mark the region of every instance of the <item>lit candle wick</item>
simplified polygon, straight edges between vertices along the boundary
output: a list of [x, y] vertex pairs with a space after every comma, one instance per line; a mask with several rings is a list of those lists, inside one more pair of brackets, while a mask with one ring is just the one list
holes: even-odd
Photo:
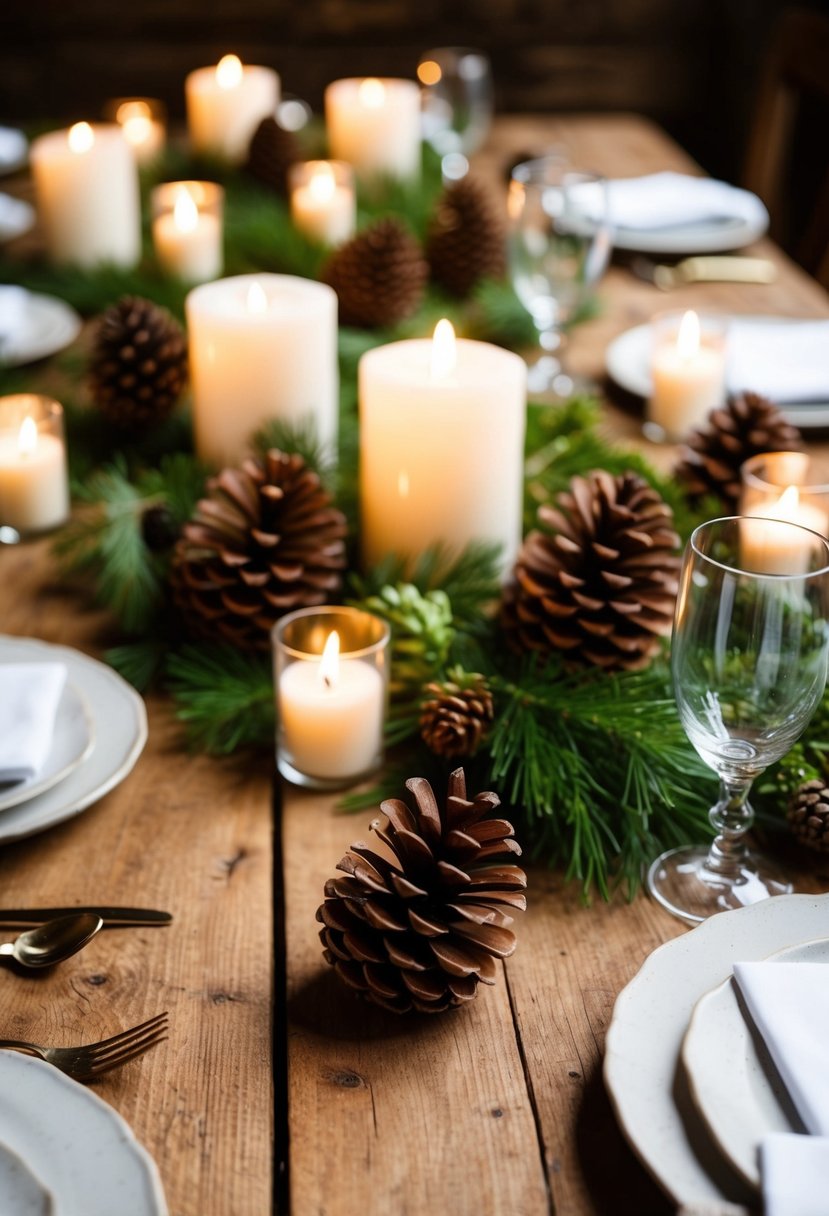
[[327, 639], [324, 647], [320, 664], [320, 677], [327, 690], [333, 688], [337, 683], [339, 671], [339, 639], [337, 631], [332, 631]]
[[94, 132], [91, 126], [88, 122], [80, 122], [73, 125], [70, 129], [68, 135], [68, 142], [70, 150], [74, 153], [81, 154], [90, 150], [94, 144], [95, 140]]
[[186, 188], [182, 187], [176, 191], [173, 215], [175, 228], [182, 233], [190, 233], [195, 231], [198, 225], [198, 209], [192, 196]]
[[433, 336], [431, 351], [431, 380], [442, 380], [449, 376], [455, 369], [457, 361], [457, 350], [454, 330], [450, 321], [444, 318], [437, 323]]
[[677, 336], [677, 352], [680, 358], [684, 360], [692, 359], [698, 354], [700, 346], [700, 325], [697, 313], [690, 309], [682, 317]]
[[254, 314], [259, 314], [267, 312], [268, 308], [268, 298], [260, 283], [254, 280], [250, 285], [248, 290], [246, 303], [248, 312]]
[[21, 459], [25, 460], [33, 456], [37, 448], [38, 438], [37, 425], [34, 419], [30, 416], [23, 419], [20, 428], [18, 436], [18, 453]]
[[378, 78], [367, 78], [361, 82], [358, 91], [358, 97], [360, 104], [366, 108], [377, 109], [383, 106], [385, 101], [385, 86]]
[[330, 167], [322, 165], [310, 180], [309, 185], [309, 191], [314, 200], [319, 203], [324, 203], [332, 200], [336, 187], [336, 183], [334, 175]]
[[229, 89], [237, 87], [241, 83], [243, 75], [243, 68], [240, 58], [234, 54], [227, 54], [220, 60], [216, 68], [216, 80], [219, 87], [223, 89]]

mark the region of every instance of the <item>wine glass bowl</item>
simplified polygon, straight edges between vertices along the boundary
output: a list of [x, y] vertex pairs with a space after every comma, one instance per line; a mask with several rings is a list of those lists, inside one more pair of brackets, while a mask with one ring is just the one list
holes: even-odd
[[[482, 51], [466, 47], [443, 47], [424, 52], [419, 61], [417, 72], [421, 87], [421, 109], [423, 137], [442, 158], [448, 158], [457, 166], [457, 157], [466, 158], [479, 149], [489, 133], [493, 112], [493, 85], [490, 61]], [[449, 176], [457, 176], [456, 168]]]
[[664, 853], [649, 867], [648, 890], [668, 911], [693, 924], [714, 912], [740, 906], [793, 889], [772, 863], [747, 849], [745, 838], [754, 817], [747, 797], [753, 780], [771, 764], [782, 758], [801, 735], [823, 695], [829, 658], [829, 545], [823, 537], [795, 524], [753, 517], [712, 520], [696, 529], [686, 549], [675, 615], [670, 659], [680, 722], [698, 754], [720, 779], [720, 796], [708, 814], [716, 834], [712, 847], [685, 847]]

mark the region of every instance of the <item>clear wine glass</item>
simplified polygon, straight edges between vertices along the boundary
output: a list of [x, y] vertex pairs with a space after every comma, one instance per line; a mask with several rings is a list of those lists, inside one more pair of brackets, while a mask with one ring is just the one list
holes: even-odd
[[607, 182], [599, 175], [574, 169], [565, 157], [556, 154], [518, 164], [512, 171], [508, 200], [509, 222], [508, 249], [510, 276], [517, 295], [529, 312], [538, 332], [542, 355], [528, 368], [528, 387], [532, 395], [561, 400], [570, 398], [578, 386], [561, 362], [562, 331], [606, 269], [612, 246], [612, 236], [608, 221]]
[[747, 799], [753, 780], [768, 766], [785, 755], [803, 731], [824, 693], [829, 655], [829, 544], [822, 536], [792, 523], [755, 517], [715, 519], [697, 527], [686, 547], [672, 637], [672, 669], [675, 695], [682, 725], [698, 753], [720, 778], [719, 798], [708, 814], [717, 835], [710, 847], [694, 846], [670, 850], [654, 860], [647, 877], [648, 890], [670, 913], [695, 924], [713, 913], [754, 903], [768, 896], [790, 892], [792, 886], [770, 860], [748, 849], [745, 838], [755, 816]]
[[493, 111], [493, 85], [490, 61], [482, 51], [466, 47], [443, 47], [424, 52], [419, 61], [418, 75], [421, 85], [422, 136], [442, 158], [444, 177], [454, 179], [464, 175], [468, 167], [468, 157], [480, 148], [489, 133]]

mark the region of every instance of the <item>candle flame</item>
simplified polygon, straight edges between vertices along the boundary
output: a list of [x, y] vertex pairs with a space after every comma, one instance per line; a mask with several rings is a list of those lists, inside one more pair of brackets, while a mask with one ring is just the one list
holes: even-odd
[[122, 102], [118, 107], [116, 114], [116, 121], [120, 124], [125, 124], [135, 118], [142, 118], [147, 119], [151, 118], [152, 114], [151, 108], [147, 102], [141, 99], [135, 99]]
[[68, 135], [68, 141], [69, 147], [72, 152], [80, 154], [88, 151], [93, 147], [95, 140], [94, 130], [88, 122], [80, 122], [73, 125], [70, 129]]
[[339, 670], [339, 637], [337, 631], [332, 631], [326, 640], [321, 659], [319, 671], [320, 679], [327, 689], [335, 686], [338, 680]]
[[33, 417], [29, 416], [22, 421], [18, 435], [18, 452], [20, 457], [24, 459], [32, 456], [36, 452], [38, 441], [38, 436], [37, 425]]
[[792, 485], [785, 489], [769, 512], [771, 518], [782, 520], [795, 521], [800, 501], [798, 486]]
[[248, 313], [260, 314], [268, 311], [268, 298], [263, 288], [259, 282], [254, 279], [249, 286], [246, 300]]
[[419, 79], [424, 86], [431, 86], [436, 84], [442, 79], [442, 71], [438, 63], [432, 60], [427, 60], [418, 65], [417, 74]]
[[333, 198], [336, 187], [336, 179], [331, 167], [324, 162], [317, 162], [314, 174], [309, 181], [309, 192], [314, 201], [320, 203], [327, 203]]
[[198, 226], [198, 209], [196, 203], [188, 190], [183, 186], [178, 188], [175, 194], [175, 200], [173, 210], [173, 219], [176, 230], [181, 233], [192, 233]]
[[216, 81], [219, 87], [223, 89], [237, 88], [243, 77], [243, 68], [240, 58], [234, 54], [229, 54], [222, 57], [216, 68]]
[[361, 83], [358, 90], [358, 99], [360, 104], [366, 108], [377, 109], [383, 106], [385, 99], [385, 87], [380, 79], [374, 78], [366, 78]]
[[700, 346], [700, 328], [699, 317], [695, 311], [689, 310], [682, 317], [677, 336], [677, 352], [680, 358], [685, 360], [694, 358], [698, 353]]
[[433, 380], [441, 380], [450, 375], [455, 368], [457, 360], [457, 349], [454, 329], [450, 321], [444, 318], [437, 323], [434, 333], [431, 350], [431, 375]]
[[132, 146], [137, 146], [146, 142], [151, 135], [152, 127], [151, 119], [145, 115], [135, 114], [125, 119], [121, 124], [124, 137]]

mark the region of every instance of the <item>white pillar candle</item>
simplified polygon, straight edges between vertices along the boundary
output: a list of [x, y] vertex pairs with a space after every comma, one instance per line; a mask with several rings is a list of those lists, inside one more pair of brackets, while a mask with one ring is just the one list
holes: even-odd
[[104, 262], [130, 268], [138, 262], [141, 250], [140, 202], [138, 175], [134, 154], [117, 125], [78, 123], [68, 130], [51, 132], [33, 141], [30, 154], [39, 214], [43, 227], [49, 255], [54, 262], [90, 267]]
[[796, 524], [822, 536], [826, 535], [826, 514], [817, 507], [801, 501], [798, 488], [793, 485], [784, 490], [777, 501], [753, 509], [746, 517], [741, 527], [741, 560], [744, 568], [759, 573], [785, 575], [801, 575], [807, 572], [814, 547], [813, 538], [796, 532], [785, 525]]
[[22, 394], [0, 399], [0, 526], [10, 526], [21, 534], [34, 533], [54, 528], [65, 522], [69, 513], [69, 495], [66, 450], [62, 434], [62, 410], [58, 403], [31, 394]]
[[161, 102], [148, 98], [123, 98], [108, 103], [105, 114], [119, 125], [128, 144], [132, 147], [137, 163], [141, 166], [150, 165], [160, 157], [166, 142], [166, 127], [164, 119], [165, 110]]
[[678, 325], [667, 317], [664, 324], [655, 323], [651, 369], [652, 377], [652, 391], [647, 410], [648, 423], [668, 438], [678, 440], [686, 437], [692, 430], [705, 422], [710, 410], [722, 404], [725, 394], [725, 345], [722, 331], [708, 323], [704, 332], [696, 312], [687, 311]]
[[201, 458], [215, 467], [237, 462], [248, 451], [252, 434], [271, 418], [298, 425], [312, 423], [319, 441], [332, 449], [336, 441], [338, 409], [337, 300], [335, 292], [326, 285], [292, 276], [262, 274], [231, 277], [199, 286], [188, 294], [186, 308], [196, 450]]
[[512, 567], [521, 538], [526, 390], [526, 365], [517, 355], [487, 343], [455, 339], [449, 322], [440, 322], [433, 340], [408, 340], [373, 349], [362, 357], [359, 367], [362, 547], [364, 563], [370, 567], [392, 552], [413, 560], [428, 547], [441, 542], [457, 551], [476, 539], [500, 544], [504, 571]]
[[232, 164], [240, 164], [246, 159], [251, 138], [261, 120], [275, 114], [280, 99], [280, 82], [277, 73], [268, 67], [242, 64], [236, 55], [225, 55], [215, 67], [200, 68], [188, 75], [185, 84], [188, 129], [192, 150], [197, 153], [215, 156]]
[[217, 278], [223, 270], [221, 202], [222, 188], [214, 183], [206, 182], [164, 183], [153, 191], [154, 218], [152, 223], [153, 243], [159, 265], [167, 274], [192, 283], [201, 283]]
[[420, 174], [421, 144], [420, 93], [416, 82], [402, 79], [348, 78], [330, 83], [325, 92], [325, 110], [330, 156], [352, 164], [359, 178], [389, 176], [404, 180], [416, 180]]
[[344, 162], [310, 161], [292, 166], [289, 175], [291, 215], [295, 226], [311, 239], [327, 245], [342, 244], [353, 236], [356, 226], [356, 200], [351, 167]]

